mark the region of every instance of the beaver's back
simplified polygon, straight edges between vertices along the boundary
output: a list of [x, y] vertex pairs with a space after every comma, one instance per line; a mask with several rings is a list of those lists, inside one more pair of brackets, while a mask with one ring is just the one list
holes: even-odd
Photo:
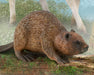
[[[40, 42], [40, 37], [43, 33], [44, 36], [44, 33], [47, 37], [45, 38], [49, 38], [51, 41], [54, 40], [55, 36], [62, 30], [67, 30], [63, 27], [61, 27], [61, 24], [59, 20], [58, 22], [58, 19], [51, 13], [47, 11], [36, 11], [31, 13], [21, 20], [21, 21], [18, 25], [16, 29], [15, 34], [18, 33], [20, 33], [21, 39], [23, 35], [23, 38], [25, 38], [26, 44], [25, 48], [28, 49], [36, 50], [40, 50], [41, 47]], [[20, 34], [14, 36], [20, 38], [19, 35]]]

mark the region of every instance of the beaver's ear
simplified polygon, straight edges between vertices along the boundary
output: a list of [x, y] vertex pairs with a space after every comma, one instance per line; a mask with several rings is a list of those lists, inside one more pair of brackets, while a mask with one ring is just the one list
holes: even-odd
[[75, 32], [75, 30], [71, 29], [71, 32]]
[[65, 37], [68, 41], [71, 35], [68, 33], [66, 35], [65, 33]]

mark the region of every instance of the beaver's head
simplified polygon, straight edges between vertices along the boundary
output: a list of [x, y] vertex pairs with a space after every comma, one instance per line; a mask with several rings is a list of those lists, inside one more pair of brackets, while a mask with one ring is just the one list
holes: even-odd
[[74, 55], [82, 53], [87, 51], [88, 50], [88, 46], [85, 42], [82, 37], [73, 30], [69, 31], [71, 32], [62, 32], [58, 35], [56, 36], [55, 41], [54, 43], [57, 50], [61, 53], [65, 55]]

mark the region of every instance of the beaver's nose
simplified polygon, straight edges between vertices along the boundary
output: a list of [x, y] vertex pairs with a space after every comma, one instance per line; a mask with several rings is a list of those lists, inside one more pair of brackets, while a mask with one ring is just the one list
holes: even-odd
[[88, 50], [89, 46], [88, 45], [83, 49]]

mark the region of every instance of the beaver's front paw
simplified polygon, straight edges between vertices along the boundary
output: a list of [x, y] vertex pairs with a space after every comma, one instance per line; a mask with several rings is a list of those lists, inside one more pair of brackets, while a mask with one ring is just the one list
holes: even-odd
[[57, 64], [59, 64], [59, 66], [66, 66], [69, 62], [69, 60], [62, 59], [58, 59]]

